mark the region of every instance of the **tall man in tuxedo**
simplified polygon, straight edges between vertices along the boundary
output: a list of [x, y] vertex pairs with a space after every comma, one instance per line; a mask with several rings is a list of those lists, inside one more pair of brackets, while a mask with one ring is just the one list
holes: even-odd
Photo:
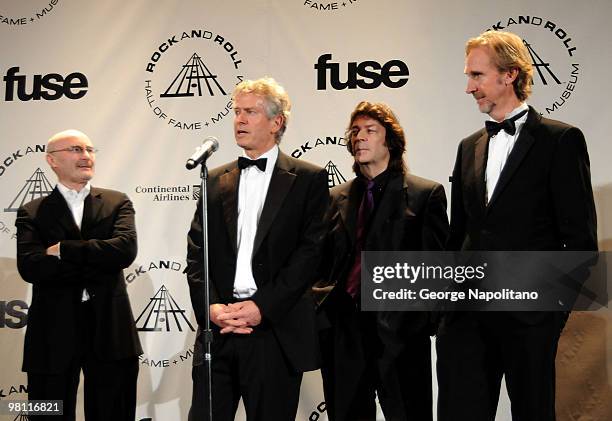
[[[122, 270], [130, 265], [136, 256], [137, 248], [133, 206], [124, 193], [90, 186], [90, 181], [94, 174], [96, 151], [90, 139], [83, 132], [68, 130], [56, 134], [48, 141], [46, 159], [58, 178], [58, 183], [49, 196], [37, 199], [22, 206], [17, 214], [17, 266], [22, 278], [33, 285], [24, 350], [23, 369], [28, 375], [28, 396], [30, 400], [63, 400], [63, 417], [47, 417], [53, 420], [74, 420], [77, 391], [81, 369], [84, 376], [85, 420], [135, 420], [138, 357], [142, 352], [132, 315]], [[44, 416], [29, 416], [32, 420], [48, 418]]]
[[[451, 230], [449, 248], [455, 250], [597, 250], [595, 207], [590, 179], [589, 159], [584, 136], [579, 129], [561, 122], [544, 118], [525, 102], [531, 93], [533, 69], [529, 53], [519, 36], [506, 32], [490, 31], [467, 41], [465, 72], [468, 78], [466, 93], [473, 96], [481, 112], [489, 115], [486, 126], [460, 142], [452, 178]], [[495, 419], [501, 379], [504, 374], [511, 403], [513, 420], [551, 421], [555, 419], [555, 360], [557, 344], [568, 314], [559, 312], [467, 312], [447, 315], [437, 340], [439, 393], [438, 413], [440, 421], [491, 421]]]
[[328, 237], [322, 280], [313, 288], [321, 301], [320, 307], [322, 370], [327, 411], [331, 421], [376, 420], [375, 391], [387, 420], [432, 421], [431, 349], [430, 335], [435, 329], [431, 314], [424, 312], [360, 312], [361, 251], [441, 250], [445, 244], [448, 231], [445, 194], [442, 185], [407, 173], [403, 158], [406, 142], [404, 132], [393, 112], [386, 104], [363, 101], [352, 112], [346, 134], [347, 147], [354, 160], [353, 169], [358, 177], [333, 189], [329, 217], [331, 226]]
[[[310, 291], [320, 259], [321, 245], [325, 232], [324, 215], [329, 199], [326, 170], [292, 158], [280, 151], [278, 146], [287, 125], [290, 109], [289, 98], [284, 89], [270, 78], [238, 83], [233, 95], [234, 133], [237, 145], [244, 150], [243, 156], [210, 172], [208, 186], [208, 204], [210, 296], [210, 319], [213, 325], [212, 362], [213, 416], [215, 420], [230, 420], [234, 418], [238, 403], [242, 396], [248, 420], [294, 421], [297, 410], [302, 373], [319, 367], [314, 305]], [[202, 273], [202, 230], [200, 201], [188, 235], [187, 273], [192, 303], [199, 327], [195, 344], [193, 375], [194, 386], [190, 420], [200, 420], [207, 412], [206, 381], [204, 377], [202, 328], [205, 324]]]

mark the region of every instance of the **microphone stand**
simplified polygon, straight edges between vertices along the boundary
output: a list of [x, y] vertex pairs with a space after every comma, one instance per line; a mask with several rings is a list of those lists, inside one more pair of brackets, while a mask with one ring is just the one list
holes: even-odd
[[202, 281], [204, 282], [205, 328], [203, 331], [204, 343], [204, 353], [206, 376], [208, 411], [205, 421], [212, 421], [212, 361], [211, 346], [213, 339], [213, 335], [210, 326], [210, 304], [209, 289], [210, 281], [209, 276], [208, 253], [208, 223], [207, 188], [208, 170], [206, 166], [206, 159], [201, 162], [201, 171], [200, 175], [201, 181], [201, 187], [202, 209], [201, 215], [202, 227], [202, 255], [203, 259], [202, 272]]

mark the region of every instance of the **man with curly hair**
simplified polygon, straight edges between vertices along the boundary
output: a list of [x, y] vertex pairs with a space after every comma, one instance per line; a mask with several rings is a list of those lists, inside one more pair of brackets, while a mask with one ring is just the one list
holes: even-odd
[[331, 190], [332, 204], [328, 213], [330, 222], [322, 279], [314, 288], [321, 302], [319, 309], [323, 383], [329, 419], [333, 421], [376, 420], [375, 393], [387, 420], [432, 421], [431, 345], [430, 335], [435, 329], [435, 322], [428, 312], [361, 312], [360, 304], [361, 251], [423, 250], [441, 250], [445, 244], [448, 228], [445, 193], [442, 185], [408, 173], [403, 158], [406, 142], [404, 132], [397, 118], [386, 104], [363, 101], [352, 112], [346, 134], [347, 148], [353, 159], [356, 178]]

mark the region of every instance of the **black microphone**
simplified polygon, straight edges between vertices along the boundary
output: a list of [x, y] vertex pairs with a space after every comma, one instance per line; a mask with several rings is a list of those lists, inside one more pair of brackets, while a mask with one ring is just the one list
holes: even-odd
[[189, 170], [193, 169], [203, 162], [207, 160], [210, 156], [214, 152], [218, 150], [219, 144], [218, 139], [212, 136], [208, 136], [196, 150], [191, 157], [187, 160], [186, 164], [186, 168]]

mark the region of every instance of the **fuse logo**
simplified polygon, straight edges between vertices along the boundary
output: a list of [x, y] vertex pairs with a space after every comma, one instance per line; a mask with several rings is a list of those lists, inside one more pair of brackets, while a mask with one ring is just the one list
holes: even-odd
[[329, 83], [332, 88], [336, 90], [353, 89], [373, 89], [377, 88], [382, 84], [389, 88], [401, 88], [408, 82], [409, 76], [409, 69], [406, 63], [400, 60], [391, 60], [383, 64], [370, 60], [364, 61], [359, 63], [355, 62], [348, 62], [346, 80], [341, 80], [341, 64], [336, 62], [332, 62], [332, 54], [328, 53], [320, 56], [317, 62], [314, 66], [317, 74], [317, 90], [326, 90], [329, 75]]
[[24, 74], [19, 74], [21, 68], [17, 67], [10, 67], [3, 78], [5, 86], [5, 93], [4, 97], [5, 101], [57, 100], [63, 97], [73, 100], [80, 99], [87, 93], [88, 81], [84, 74], [77, 72], [70, 73], [65, 77], [56, 73], [51, 73], [44, 75], [34, 75], [30, 77]]
[[27, 315], [28, 305], [24, 301], [18, 300], [13, 300], [11, 301], [0, 301], [0, 328], [8, 328], [17, 329], [25, 327], [27, 323]]

